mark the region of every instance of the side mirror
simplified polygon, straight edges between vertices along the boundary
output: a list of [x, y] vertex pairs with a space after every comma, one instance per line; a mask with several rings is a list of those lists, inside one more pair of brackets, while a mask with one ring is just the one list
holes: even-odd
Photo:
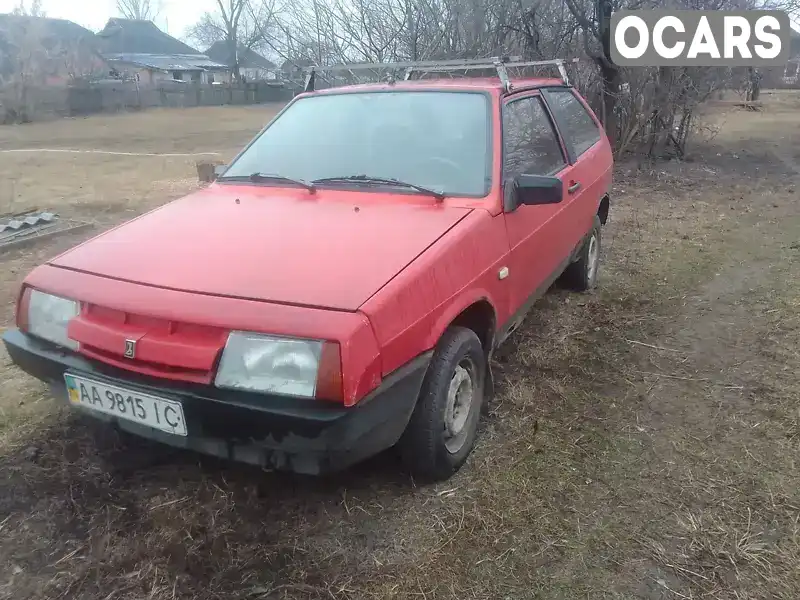
[[223, 164], [219, 164], [214, 162], [202, 161], [196, 163], [198, 178], [201, 183], [212, 183], [226, 170], [227, 166]]
[[555, 177], [522, 174], [507, 182], [506, 200], [506, 208], [508, 212], [515, 210], [519, 205], [539, 205], [560, 203], [563, 198], [563, 183], [559, 178]]

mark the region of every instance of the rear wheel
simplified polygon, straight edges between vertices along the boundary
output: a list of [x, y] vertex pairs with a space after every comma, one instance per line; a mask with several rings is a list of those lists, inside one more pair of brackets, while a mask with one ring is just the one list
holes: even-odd
[[580, 252], [578, 260], [567, 267], [562, 277], [567, 286], [576, 291], [583, 292], [596, 288], [600, 260], [601, 238], [601, 222], [598, 216], [595, 216], [593, 229]]
[[473, 330], [461, 327], [452, 327], [443, 337], [435, 351], [424, 380], [418, 401], [407, 427], [399, 443], [399, 447], [404, 463], [413, 475], [421, 479], [433, 481], [445, 479], [453, 474], [463, 465], [474, 446], [483, 397], [486, 372], [486, 359], [480, 340]]

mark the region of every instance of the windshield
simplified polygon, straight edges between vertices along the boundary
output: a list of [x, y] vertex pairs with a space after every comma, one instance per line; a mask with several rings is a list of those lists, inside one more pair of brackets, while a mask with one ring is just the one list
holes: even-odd
[[267, 173], [309, 182], [322, 179], [364, 175], [375, 178], [394, 179], [435, 190], [446, 195], [485, 196], [490, 186], [488, 125], [489, 99], [482, 93], [460, 92], [400, 91], [388, 92], [346, 93], [306, 97], [293, 103], [225, 171], [224, 177], [247, 177], [254, 173]]

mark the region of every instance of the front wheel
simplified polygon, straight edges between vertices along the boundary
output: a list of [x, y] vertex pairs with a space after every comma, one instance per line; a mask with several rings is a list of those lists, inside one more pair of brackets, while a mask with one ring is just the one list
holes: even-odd
[[423, 480], [438, 481], [450, 477], [464, 464], [475, 443], [483, 396], [486, 373], [486, 359], [480, 340], [473, 330], [454, 326], [444, 335], [436, 349], [424, 379], [418, 400], [408, 425], [399, 443], [400, 453], [406, 466], [413, 475]]
[[570, 288], [580, 292], [587, 291], [596, 288], [600, 260], [601, 238], [601, 223], [599, 217], [595, 216], [593, 228], [579, 255], [578, 260], [567, 267], [563, 275], [563, 280]]

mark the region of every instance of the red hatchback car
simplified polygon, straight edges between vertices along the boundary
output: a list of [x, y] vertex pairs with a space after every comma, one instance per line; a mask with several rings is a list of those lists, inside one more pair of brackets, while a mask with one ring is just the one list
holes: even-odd
[[35, 268], [25, 280], [18, 300], [17, 327], [2, 334], [11, 357], [20, 368], [51, 385], [56, 397], [123, 430], [172, 445], [271, 468], [312, 474], [339, 469], [396, 445], [413, 475], [431, 480], [447, 478], [464, 463], [474, 444], [482, 405], [491, 394], [490, 354], [520, 323], [529, 307], [560, 276], [578, 291], [596, 286], [602, 225], [608, 216], [613, 153], [597, 119], [578, 93], [559, 79], [512, 81], [498, 79], [423, 80], [353, 86], [301, 94], [291, 101], [209, 186], [104, 233]]

